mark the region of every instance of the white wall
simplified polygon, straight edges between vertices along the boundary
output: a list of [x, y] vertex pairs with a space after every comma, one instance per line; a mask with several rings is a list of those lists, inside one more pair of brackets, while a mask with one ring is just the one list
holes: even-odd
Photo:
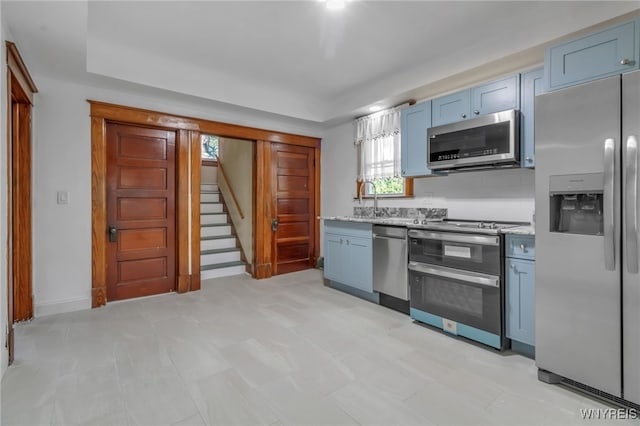
[[[224, 197], [228, 212], [245, 255], [248, 262], [253, 264], [253, 178], [254, 148], [255, 142], [244, 140], [220, 138], [219, 146], [220, 160], [229, 182], [221, 177], [218, 182], [221, 191]], [[231, 196], [229, 186], [231, 186], [245, 217], [241, 218]]]
[[[34, 246], [33, 291], [36, 317], [61, 312], [91, 308], [91, 215], [90, 124], [88, 99], [128, 105], [178, 114], [302, 134], [317, 135], [319, 131], [294, 121], [279, 120], [262, 113], [241, 112], [236, 108], [195, 100], [190, 103], [187, 98], [122, 83], [121, 89], [88, 86], [54, 80], [41, 75], [33, 75], [39, 90], [33, 116], [34, 166], [33, 186], [34, 206]], [[57, 205], [55, 193], [60, 190], [69, 191], [69, 205]]]
[[207, 166], [203, 165], [201, 168], [201, 184], [217, 184], [218, 180], [217, 179], [217, 167], [213, 166]]

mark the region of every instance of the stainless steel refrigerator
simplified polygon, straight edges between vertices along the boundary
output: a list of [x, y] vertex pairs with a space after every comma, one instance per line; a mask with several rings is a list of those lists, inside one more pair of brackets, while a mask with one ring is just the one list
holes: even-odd
[[638, 140], [640, 136], [640, 71], [575, 86], [536, 97], [536, 166], [535, 175], [536, 197], [536, 362], [541, 380], [552, 382], [560, 381], [591, 391], [598, 391], [640, 405], [640, 295], [638, 214], [639, 208]]

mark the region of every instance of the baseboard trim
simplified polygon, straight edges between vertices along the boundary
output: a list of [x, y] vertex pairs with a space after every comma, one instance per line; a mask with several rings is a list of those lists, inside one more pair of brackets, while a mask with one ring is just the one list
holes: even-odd
[[92, 309], [92, 304], [91, 298], [76, 298], [74, 299], [70, 299], [51, 302], [39, 303], [35, 304], [35, 310], [34, 314], [35, 318], [63, 313]]

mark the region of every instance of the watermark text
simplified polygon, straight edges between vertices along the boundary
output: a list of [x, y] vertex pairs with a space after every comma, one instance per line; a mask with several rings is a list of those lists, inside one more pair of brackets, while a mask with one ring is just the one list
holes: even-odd
[[640, 419], [640, 412], [636, 409], [632, 408], [628, 409], [624, 408], [584, 408], [579, 410], [583, 420], [636, 420]]

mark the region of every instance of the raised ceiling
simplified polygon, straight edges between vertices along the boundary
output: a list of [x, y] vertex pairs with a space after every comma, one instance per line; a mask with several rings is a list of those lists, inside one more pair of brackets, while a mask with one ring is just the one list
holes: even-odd
[[12, 1], [2, 0], [3, 17], [33, 73], [81, 81], [93, 74], [239, 106], [321, 123], [332, 122], [362, 113], [372, 103], [389, 104], [419, 87], [506, 56], [636, 9], [638, 2], [587, 1], [549, 2], [507, 1], [351, 1], [343, 11], [330, 11], [317, 1], [66, 1]]

